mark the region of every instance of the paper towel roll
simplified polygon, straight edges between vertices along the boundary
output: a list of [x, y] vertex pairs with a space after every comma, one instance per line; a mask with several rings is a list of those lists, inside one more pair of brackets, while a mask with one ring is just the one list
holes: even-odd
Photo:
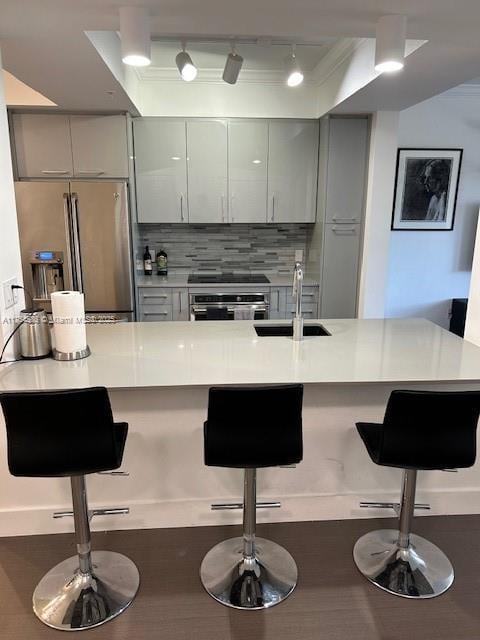
[[87, 345], [86, 340], [86, 335], [84, 301], [84, 294], [76, 291], [60, 291], [51, 294], [54, 337], [56, 350], [63, 353], [70, 353], [80, 351], [85, 349]]

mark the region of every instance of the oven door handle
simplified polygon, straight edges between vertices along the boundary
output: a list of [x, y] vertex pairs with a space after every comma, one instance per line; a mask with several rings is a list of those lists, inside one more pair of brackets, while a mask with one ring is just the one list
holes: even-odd
[[[225, 309], [229, 312], [233, 312], [235, 309], [242, 308], [250, 308], [256, 311], [267, 311], [269, 307], [267, 305], [251, 304], [243, 304], [239, 303], [239, 304], [232, 306], [224, 305], [226, 306], [213, 306], [208, 308], [221, 309]], [[207, 313], [207, 307], [201, 307], [194, 305], [190, 307], [193, 313]]]

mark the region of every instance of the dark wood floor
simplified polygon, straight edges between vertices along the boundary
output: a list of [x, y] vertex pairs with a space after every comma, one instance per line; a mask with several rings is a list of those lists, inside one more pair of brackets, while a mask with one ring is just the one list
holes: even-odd
[[[259, 534], [273, 539], [288, 548], [297, 561], [300, 576], [297, 589], [287, 601], [265, 612], [231, 610], [216, 603], [204, 591], [198, 579], [198, 568], [205, 552], [217, 542], [238, 532], [235, 527], [216, 527], [112, 532], [94, 534], [95, 547], [122, 552], [132, 558], [139, 567], [141, 578], [140, 592], [132, 606], [117, 619], [99, 628], [82, 632], [83, 640], [230, 640], [475, 640], [480, 639], [480, 516], [458, 516], [454, 517], [426, 517], [415, 520], [415, 530], [440, 546], [449, 556], [455, 568], [456, 580], [449, 592], [433, 600], [412, 601], [392, 596], [372, 587], [357, 571], [352, 560], [352, 548], [355, 540], [366, 531], [381, 526], [381, 521], [369, 520], [259, 525]], [[49, 568], [75, 551], [70, 535], [0, 538], [0, 639], [5, 640], [41, 640], [60, 636], [61, 632], [52, 630], [39, 623], [31, 609], [31, 593], [37, 582]]]

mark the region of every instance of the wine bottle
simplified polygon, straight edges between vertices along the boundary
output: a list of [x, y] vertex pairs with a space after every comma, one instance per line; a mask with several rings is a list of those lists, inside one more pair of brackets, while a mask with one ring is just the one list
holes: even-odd
[[149, 276], [153, 275], [152, 274], [152, 261], [148, 246], [146, 246], [144, 255], [143, 257], [144, 275]]
[[168, 259], [167, 254], [163, 249], [157, 253], [156, 259], [157, 271], [157, 275], [162, 276], [167, 276], [168, 272]]

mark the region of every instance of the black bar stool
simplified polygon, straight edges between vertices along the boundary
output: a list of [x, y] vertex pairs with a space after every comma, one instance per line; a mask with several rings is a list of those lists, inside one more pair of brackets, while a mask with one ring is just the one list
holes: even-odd
[[62, 630], [80, 630], [94, 627], [109, 621], [126, 609], [135, 596], [139, 586], [139, 574], [136, 566], [130, 559], [118, 553], [106, 551], [91, 552], [91, 541], [85, 479], [85, 474], [116, 469], [121, 465], [128, 428], [127, 423], [114, 423], [107, 390], [103, 388], [50, 392], [0, 393], [0, 401], [6, 421], [8, 448], [8, 464], [11, 475], [23, 477], [70, 477], [77, 548], [78, 555], [63, 561], [48, 572], [37, 585], [33, 595], [33, 609], [38, 618], [48, 626]]
[[394, 391], [389, 398], [383, 424], [357, 423], [357, 429], [373, 462], [379, 465], [404, 468], [402, 494], [399, 513], [399, 530], [375, 530], [360, 538], [355, 545], [353, 552], [355, 562], [361, 573], [377, 586], [393, 594], [410, 598], [430, 598], [440, 595], [450, 587], [454, 579], [453, 567], [444, 553], [436, 546], [427, 540], [410, 532], [414, 513], [417, 470], [439, 470], [472, 467], [476, 457], [476, 431], [480, 408], [480, 392], [452, 392]]
[[203, 559], [200, 570], [201, 581], [207, 592], [221, 604], [240, 609], [263, 609], [277, 604], [290, 595], [297, 583], [297, 568], [294, 560], [288, 551], [272, 541], [256, 537], [256, 468], [294, 464], [301, 461], [303, 449], [302, 440], [302, 408], [303, 388], [300, 384], [275, 387], [237, 388], [211, 388], [209, 395], [208, 418], [204, 426], [205, 464], [209, 466], [244, 468], [243, 536], [222, 541], [210, 550]]

